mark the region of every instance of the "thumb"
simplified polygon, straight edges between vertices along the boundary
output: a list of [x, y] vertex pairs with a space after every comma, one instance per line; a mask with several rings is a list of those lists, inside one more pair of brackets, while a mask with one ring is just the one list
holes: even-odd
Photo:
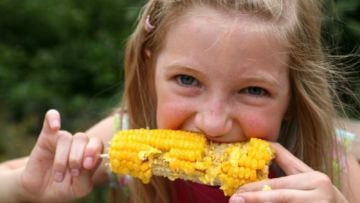
[[276, 153], [275, 161], [279, 166], [285, 173], [287, 175], [291, 175], [308, 172], [313, 171], [313, 169], [307, 165], [306, 164], [291, 153], [288, 150], [278, 143], [272, 143], [272, 147], [275, 149]]

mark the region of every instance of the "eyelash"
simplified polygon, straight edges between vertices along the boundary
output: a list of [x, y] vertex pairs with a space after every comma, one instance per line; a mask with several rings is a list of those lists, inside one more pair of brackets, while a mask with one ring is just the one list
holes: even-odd
[[176, 75], [175, 78], [176, 81], [179, 85], [187, 87], [198, 87], [200, 86], [200, 82], [195, 78], [193, 76], [182, 74], [178, 75]]
[[[183, 74], [179, 74], [174, 77], [177, 83], [178, 84], [185, 87], [200, 87], [201, 84], [200, 83], [195, 77], [189, 75]], [[268, 96], [271, 94], [267, 90], [261, 87], [255, 86], [247, 86], [249, 87], [244, 88], [239, 91], [239, 93], [242, 93], [247, 94], [251, 96], [258, 97]]]
[[247, 87], [239, 91], [241, 93], [243, 93], [251, 95], [257, 97], [267, 96], [271, 94], [265, 89], [260, 87], [254, 86], [250, 86], [248, 87]]

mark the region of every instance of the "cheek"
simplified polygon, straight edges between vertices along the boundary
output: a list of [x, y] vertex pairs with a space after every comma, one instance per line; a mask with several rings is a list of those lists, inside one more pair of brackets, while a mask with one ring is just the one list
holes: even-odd
[[273, 117], [259, 116], [250, 115], [248, 116], [244, 116], [241, 123], [242, 123], [243, 128], [242, 129], [245, 135], [250, 138], [251, 137], [255, 137], [260, 138], [271, 141], [275, 141], [278, 139], [280, 128], [281, 123], [281, 119], [277, 119]]
[[157, 110], [157, 122], [158, 128], [167, 129], [179, 129], [186, 118], [188, 106], [185, 109], [186, 105], [182, 103], [177, 101], [173, 102], [167, 102], [163, 101], [158, 103]]

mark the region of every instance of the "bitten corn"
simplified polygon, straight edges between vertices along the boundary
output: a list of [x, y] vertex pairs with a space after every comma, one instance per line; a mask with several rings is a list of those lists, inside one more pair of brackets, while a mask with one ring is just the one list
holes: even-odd
[[203, 135], [196, 133], [184, 131], [168, 130], [156, 129], [152, 130], [142, 129], [118, 131], [111, 141], [109, 152], [109, 164], [112, 171], [118, 174], [127, 174], [141, 179], [143, 183], [148, 183], [152, 175], [163, 176], [173, 180], [179, 178], [210, 185], [219, 185], [226, 195], [231, 195], [242, 185], [251, 182], [268, 178], [268, 168], [270, 163], [274, 156], [274, 152], [268, 142], [255, 138], [251, 138], [250, 141], [241, 143], [215, 143], [207, 140]]

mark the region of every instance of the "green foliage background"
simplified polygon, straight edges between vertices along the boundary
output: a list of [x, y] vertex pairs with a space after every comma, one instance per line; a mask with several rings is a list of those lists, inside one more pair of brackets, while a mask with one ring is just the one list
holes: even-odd
[[[0, 154], [0, 161], [27, 155], [33, 146], [40, 130], [44, 113], [51, 108], [58, 109], [62, 115], [62, 126], [71, 132], [83, 131], [110, 112], [113, 107], [118, 104], [121, 97], [123, 74], [123, 48], [127, 37], [132, 30], [138, 13], [145, 0], [45, 0], [0, 0]], [[328, 0], [326, 6], [329, 10], [324, 29], [324, 36], [328, 45], [336, 48], [333, 54], [357, 54], [360, 40], [360, 0]], [[106, 202], [107, 186], [96, 190], [91, 195], [76, 202]], [[358, 81], [360, 77], [358, 56], [351, 57], [353, 63], [351, 76], [354, 80], [351, 87], [356, 90], [360, 88]]]

